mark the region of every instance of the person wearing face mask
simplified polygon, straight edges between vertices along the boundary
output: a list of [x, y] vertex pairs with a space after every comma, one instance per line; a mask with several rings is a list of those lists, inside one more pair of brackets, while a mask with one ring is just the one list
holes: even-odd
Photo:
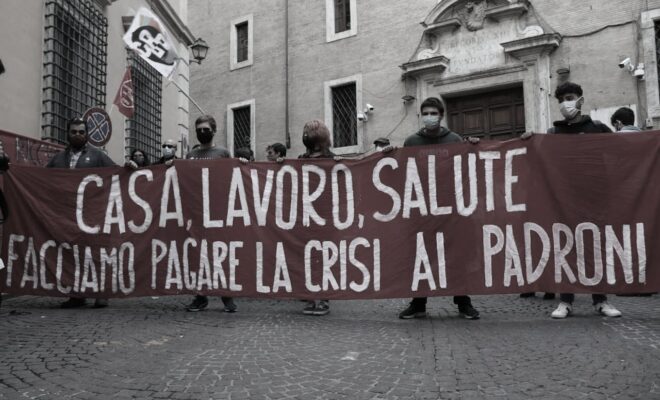
[[[424, 126], [417, 132], [409, 136], [404, 143], [404, 147], [428, 145], [440, 145], [463, 142], [463, 138], [459, 135], [440, 125], [440, 123], [444, 115], [444, 107], [440, 99], [431, 96], [423, 101], [420, 108], [422, 121]], [[427, 297], [412, 298], [407, 308], [400, 312], [399, 318], [403, 319], [422, 318], [427, 316], [426, 309]], [[479, 312], [473, 307], [469, 296], [454, 296], [453, 301], [458, 307], [459, 312], [461, 316], [467, 319], [475, 320], [479, 318]], [[476, 144], [478, 140], [471, 141], [469, 141]]]
[[559, 110], [564, 118], [563, 120], [555, 121], [547, 133], [558, 134], [604, 133], [612, 132], [608, 126], [597, 120], [592, 120], [590, 116], [586, 115], [582, 115], [581, 110], [584, 100], [582, 89], [580, 85], [570, 82], [566, 82], [556, 87], [555, 96], [559, 103]]
[[[576, 134], [599, 133], [608, 133], [612, 131], [602, 122], [593, 120], [588, 116], [581, 114], [581, 107], [584, 102], [583, 91], [580, 85], [570, 82], [566, 82], [556, 87], [555, 96], [559, 103], [560, 110], [565, 120], [555, 121], [553, 125], [547, 132], [551, 134]], [[607, 297], [603, 294], [592, 294], [593, 305], [595, 309], [599, 314], [610, 317], [617, 317], [621, 316], [621, 312], [607, 302]], [[572, 313], [572, 305], [575, 295], [571, 293], [560, 293], [560, 302], [556, 309], [551, 313], [551, 317], [557, 319], [564, 319]]]
[[[230, 152], [225, 148], [214, 144], [213, 140], [217, 127], [216, 120], [211, 115], [201, 115], [195, 122], [195, 127], [197, 138], [200, 144], [199, 147], [189, 152], [186, 159], [196, 160], [207, 159], [230, 158]], [[186, 308], [188, 311], [195, 312], [205, 310], [208, 306], [208, 296], [198, 294]], [[233, 313], [237, 311], [237, 306], [231, 297], [222, 296], [222, 300], [224, 305], [224, 312]]]
[[161, 158], [158, 160], [157, 164], [162, 164], [171, 165], [173, 161], [177, 159], [176, 153], [177, 149], [177, 142], [172, 139], [167, 139], [162, 145], [162, 151], [161, 149], [162, 154]]
[[[84, 168], [107, 167], [116, 165], [105, 153], [92, 146], [87, 143], [87, 130], [85, 122], [79, 118], [74, 118], [68, 122], [67, 127], [69, 144], [66, 149], [56, 153], [46, 166], [48, 168]], [[86, 303], [86, 299], [82, 297], [72, 297], [60, 305], [63, 308], [70, 308], [83, 307]], [[94, 308], [102, 308], [108, 306], [108, 300], [99, 298], [95, 300]]]

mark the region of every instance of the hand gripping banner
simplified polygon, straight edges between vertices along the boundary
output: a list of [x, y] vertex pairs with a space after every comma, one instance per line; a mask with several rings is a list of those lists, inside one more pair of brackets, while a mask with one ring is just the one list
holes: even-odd
[[569, 135], [535, 135], [529, 140], [405, 148], [356, 160], [287, 160], [282, 164], [261, 161], [244, 165], [233, 159], [176, 161], [172, 167], [158, 166], [135, 170], [117, 167], [77, 170], [14, 166], [5, 177], [5, 194], [14, 214], [4, 227], [1, 257], [7, 267], [0, 272], [0, 291], [21, 294], [97, 297], [155, 296], [189, 293], [257, 297], [351, 299], [514, 293], [535, 291], [585, 293], [634, 293], [660, 290], [658, 211], [660, 207], [660, 141], [657, 132], [635, 134]]

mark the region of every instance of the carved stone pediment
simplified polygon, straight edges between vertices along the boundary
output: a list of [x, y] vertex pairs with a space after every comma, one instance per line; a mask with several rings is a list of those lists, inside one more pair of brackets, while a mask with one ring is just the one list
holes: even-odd
[[[431, 70], [446, 73], [464, 74], [490, 68], [499, 68], [506, 63], [506, 55], [500, 44], [554, 32], [537, 18], [528, 0], [441, 0], [427, 16], [421, 24], [425, 29], [419, 44], [412, 57], [401, 66], [406, 76]], [[437, 60], [443, 58], [444, 68], [438, 69]], [[423, 68], [426, 63], [429, 68]]]

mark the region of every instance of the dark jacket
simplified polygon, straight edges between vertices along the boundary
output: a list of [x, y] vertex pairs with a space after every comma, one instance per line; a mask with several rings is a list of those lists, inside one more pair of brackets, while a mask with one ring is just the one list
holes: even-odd
[[[115, 166], [116, 164], [103, 152], [87, 144], [86, 143], [82, 150], [79, 158], [76, 164], [75, 168], [85, 168], [104, 167]], [[66, 149], [57, 153], [46, 166], [48, 168], [69, 168], [72, 152], [69, 146]]]
[[597, 120], [592, 120], [590, 116], [583, 115], [580, 121], [573, 123], [569, 123], [565, 120], [556, 121], [552, 124], [555, 125], [548, 130], [547, 133], [556, 134], [569, 134], [592, 133], [608, 133], [612, 132], [608, 126]]
[[440, 127], [440, 131], [438, 135], [429, 135], [424, 127], [415, 134], [408, 136], [404, 142], [404, 147], [441, 144], [455, 143], [462, 142], [464, 138], [444, 127]]

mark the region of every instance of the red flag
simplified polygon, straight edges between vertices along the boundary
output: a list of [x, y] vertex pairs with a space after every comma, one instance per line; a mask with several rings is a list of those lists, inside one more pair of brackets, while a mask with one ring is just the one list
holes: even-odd
[[130, 67], [127, 67], [126, 71], [123, 78], [113, 103], [117, 106], [119, 111], [128, 118], [132, 118], [134, 113], [134, 104], [133, 87], [131, 74]]

